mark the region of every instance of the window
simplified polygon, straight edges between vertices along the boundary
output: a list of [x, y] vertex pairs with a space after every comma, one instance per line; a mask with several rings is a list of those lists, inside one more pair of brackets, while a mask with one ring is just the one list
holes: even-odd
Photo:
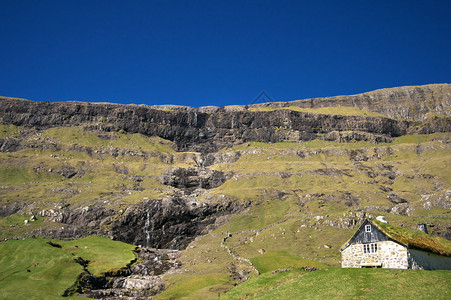
[[365, 228], [365, 232], [371, 232], [371, 225], [366, 225]]
[[363, 244], [363, 250], [365, 254], [376, 253], [377, 253], [377, 243], [372, 243], [370, 244]]

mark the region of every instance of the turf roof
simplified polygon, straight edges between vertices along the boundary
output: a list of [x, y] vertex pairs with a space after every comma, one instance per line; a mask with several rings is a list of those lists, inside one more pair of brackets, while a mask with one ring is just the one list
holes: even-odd
[[[377, 220], [373, 219], [374, 220], [367, 220], [362, 223], [361, 227], [368, 221], [375, 225], [379, 229], [391, 239], [406, 246], [410, 248], [422, 250], [446, 256], [451, 256], [451, 241], [441, 238], [437, 236], [433, 236], [422, 231], [416, 230], [407, 229], [402, 227], [393, 225], [386, 223], [381, 222]], [[350, 241], [354, 238], [355, 234], [340, 248], [343, 250], [347, 247]]]
[[433, 236], [422, 231], [416, 230], [412, 230], [382, 222], [375, 220], [371, 220], [373, 224], [377, 227], [390, 238], [403, 244], [410, 248], [422, 250], [438, 254], [447, 256], [451, 256], [451, 241], [441, 238], [437, 236]]

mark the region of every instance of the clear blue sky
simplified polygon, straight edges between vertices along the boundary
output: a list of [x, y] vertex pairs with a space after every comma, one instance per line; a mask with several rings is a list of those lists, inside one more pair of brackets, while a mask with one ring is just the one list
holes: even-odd
[[0, 0], [0, 95], [42, 101], [65, 101], [69, 100], [145, 104], [174, 104], [191, 106], [249, 104], [264, 90], [277, 102], [308, 98], [360, 93], [380, 88], [435, 83], [451, 83], [451, 1], [380, 0], [278, 1], [246, 1], [208, 0], [204, 1], [66, 0]]

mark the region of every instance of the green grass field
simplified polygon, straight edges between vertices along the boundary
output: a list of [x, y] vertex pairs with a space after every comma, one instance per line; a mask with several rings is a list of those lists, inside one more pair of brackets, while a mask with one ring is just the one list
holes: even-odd
[[72, 285], [83, 270], [82, 266], [74, 262], [71, 254], [55, 247], [48, 245], [44, 239], [28, 239], [26, 240], [14, 240], [0, 243], [0, 268], [1, 272], [0, 285], [0, 294], [2, 299], [55, 299], [60, 297], [68, 287]]
[[[89, 261], [87, 269], [94, 275], [100, 275], [104, 272], [124, 267], [135, 257], [132, 251], [135, 246], [101, 237], [90, 237], [72, 241], [62, 241], [39, 238], [32, 238], [21, 240], [11, 240], [0, 243], [0, 299], [59, 299], [65, 291], [75, 283], [78, 277], [83, 271], [83, 267], [74, 261], [77, 256]], [[51, 241], [62, 246], [62, 248], [54, 247], [46, 242]]]
[[333, 269], [308, 272], [297, 269], [288, 272], [276, 273], [266, 273], [237, 286], [219, 298], [223, 300], [228, 299], [450, 299], [451, 271], [394, 270], [390, 269]]
[[313, 260], [303, 259], [298, 256], [290, 254], [286, 251], [268, 251], [262, 255], [255, 257], [251, 260], [253, 264], [258, 270], [261, 274], [280, 269], [290, 268], [297, 267], [299, 268], [304, 267], [327, 268], [330, 266]]

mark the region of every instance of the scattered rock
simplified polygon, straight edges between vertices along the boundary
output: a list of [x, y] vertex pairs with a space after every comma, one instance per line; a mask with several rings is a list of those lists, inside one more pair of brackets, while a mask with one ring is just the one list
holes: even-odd
[[220, 171], [212, 170], [204, 168], [173, 168], [165, 171], [165, 175], [162, 177], [162, 184], [169, 185], [178, 188], [192, 190], [199, 188], [205, 189], [209, 189], [217, 187], [221, 185], [231, 177], [226, 175], [226, 174]]
[[415, 210], [413, 206], [409, 206], [411, 205], [408, 203], [402, 203], [395, 205], [390, 212], [394, 214], [402, 215], [407, 216], [411, 216]]
[[300, 269], [302, 269], [306, 271], [310, 271], [310, 272], [314, 271], [319, 270], [318, 268], [314, 267], [305, 266]]
[[379, 189], [383, 191], [389, 193], [387, 192], [392, 192], [393, 189], [391, 187], [385, 186], [380, 186]]
[[287, 272], [291, 270], [287, 268], [283, 268], [285, 269], [279, 269], [272, 271], [272, 274], [280, 273], [285, 272]]
[[345, 142], [368, 141], [374, 144], [383, 143], [389, 143], [393, 141], [393, 138], [384, 135], [374, 134], [366, 132], [358, 131], [333, 131], [323, 134], [322, 139], [326, 141], [334, 141], [342, 143]]
[[393, 203], [396, 204], [405, 203], [409, 202], [408, 201], [400, 197], [397, 193], [393, 192], [389, 192], [387, 196], [388, 200]]

